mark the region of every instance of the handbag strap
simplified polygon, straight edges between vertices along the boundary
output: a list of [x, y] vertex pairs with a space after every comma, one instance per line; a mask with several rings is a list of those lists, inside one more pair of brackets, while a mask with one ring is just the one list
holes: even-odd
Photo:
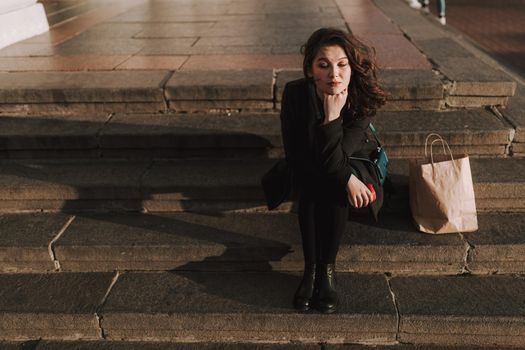
[[377, 137], [377, 132], [375, 128], [372, 123], [369, 123], [369, 129], [371, 130], [374, 137], [377, 142], [378, 146], [378, 147], [382, 148], [382, 145], [380, 140], [378, 136]]

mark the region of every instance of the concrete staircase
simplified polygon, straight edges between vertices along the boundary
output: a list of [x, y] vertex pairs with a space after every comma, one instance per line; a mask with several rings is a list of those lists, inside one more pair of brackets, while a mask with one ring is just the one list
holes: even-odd
[[[294, 348], [331, 348], [336, 342], [369, 344], [339, 347], [364, 349], [371, 345], [389, 345], [390, 349], [412, 348], [412, 344], [503, 346], [521, 345], [525, 328], [523, 297], [525, 206], [523, 173], [525, 161], [512, 152], [523, 135], [503, 109], [475, 109], [470, 110], [381, 112], [376, 123], [392, 157], [392, 178], [399, 192], [388, 199], [380, 223], [373, 223], [359, 212], [354, 215], [338, 255], [339, 287], [343, 301], [337, 315], [298, 314], [289, 306], [303, 266], [294, 206], [287, 202], [276, 214], [265, 211], [258, 178], [282, 153], [278, 115], [274, 112], [166, 114], [83, 114], [79, 116], [48, 115], [44, 116], [8, 115], [1, 117], [3, 157], [0, 169], [0, 233], [0, 294], [0, 333], [6, 347], [28, 346], [36, 349], [75, 346], [125, 348], [141, 345], [157, 349], [169, 345], [186, 348], [211, 342], [217, 347], [252, 348], [254, 343], [297, 343]], [[414, 232], [407, 205], [407, 158], [421, 155], [424, 136], [432, 130], [443, 134], [456, 150], [470, 153], [480, 222], [480, 232], [437, 236]], [[271, 348], [289, 348], [293, 345], [266, 345]]]
[[[295, 205], [286, 202], [274, 213], [265, 209], [259, 183], [260, 176], [283, 154], [278, 111], [284, 83], [301, 75], [301, 71], [263, 70], [182, 72], [140, 71], [0, 73], [0, 349], [8, 349], [353, 349], [463, 349], [516, 347], [525, 344], [525, 235], [525, 146], [525, 90], [505, 74], [476, 57], [448, 35], [417, 14], [400, 11], [393, 0], [375, 2], [429, 58], [433, 70], [386, 70], [381, 78], [391, 97], [374, 122], [392, 160], [391, 177], [397, 192], [387, 198], [379, 223], [371, 222], [365, 212], [353, 212], [338, 255], [338, 280], [342, 303], [336, 314], [296, 313], [290, 305], [303, 265]], [[470, 154], [480, 225], [479, 232], [433, 236], [415, 232], [408, 208], [408, 159], [423, 156], [425, 136], [432, 131], [445, 136], [454, 152]]]

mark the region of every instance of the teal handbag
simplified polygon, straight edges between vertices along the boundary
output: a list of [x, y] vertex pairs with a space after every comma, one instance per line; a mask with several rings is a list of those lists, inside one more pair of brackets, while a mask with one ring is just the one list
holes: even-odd
[[378, 180], [381, 186], [383, 186], [385, 182], [388, 175], [388, 167], [389, 161], [385, 151], [377, 135], [376, 129], [370, 122], [369, 128], [377, 142], [377, 149], [371, 154], [370, 158], [352, 157], [351, 155], [348, 159], [359, 160], [370, 163], [375, 171]]

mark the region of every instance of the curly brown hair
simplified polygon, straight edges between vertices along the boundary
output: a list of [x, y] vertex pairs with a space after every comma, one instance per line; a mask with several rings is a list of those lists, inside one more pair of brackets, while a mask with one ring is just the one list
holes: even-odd
[[304, 56], [303, 65], [303, 72], [306, 78], [309, 78], [314, 59], [319, 51], [322, 47], [337, 45], [341, 47], [345, 52], [348, 58], [352, 72], [348, 90], [349, 109], [360, 117], [375, 115], [377, 109], [386, 103], [387, 94], [381, 87], [377, 79], [377, 73], [378, 69], [375, 58], [375, 49], [364, 44], [353, 35], [338, 29], [332, 28], [320, 28], [313, 33], [301, 48], [301, 52]]

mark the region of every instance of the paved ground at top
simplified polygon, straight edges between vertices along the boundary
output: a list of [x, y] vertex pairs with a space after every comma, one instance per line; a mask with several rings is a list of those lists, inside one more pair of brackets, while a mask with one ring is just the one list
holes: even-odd
[[[520, 75], [525, 79], [525, 0], [448, 0], [446, 14], [448, 24], [466, 34], [485, 49], [499, 61]], [[435, 13], [435, 6], [431, 3], [430, 9]]]
[[430, 65], [420, 52], [403, 34], [371, 1], [355, 0], [203, 0], [191, 2], [181, 0], [165, 1], [126, 0], [98, 1], [94, 0], [52, 1], [45, 2], [50, 23], [54, 25], [49, 32], [0, 50], [0, 71], [114, 70], [151, 69], [192, 70], [258, 68], [300, 68], [301, 60], [300, 47], [314, 30], [326, 26], [348, 29], [367, 40], [377, 50], [379, 62], [382, 68], [405, 69], [430, 69]]

